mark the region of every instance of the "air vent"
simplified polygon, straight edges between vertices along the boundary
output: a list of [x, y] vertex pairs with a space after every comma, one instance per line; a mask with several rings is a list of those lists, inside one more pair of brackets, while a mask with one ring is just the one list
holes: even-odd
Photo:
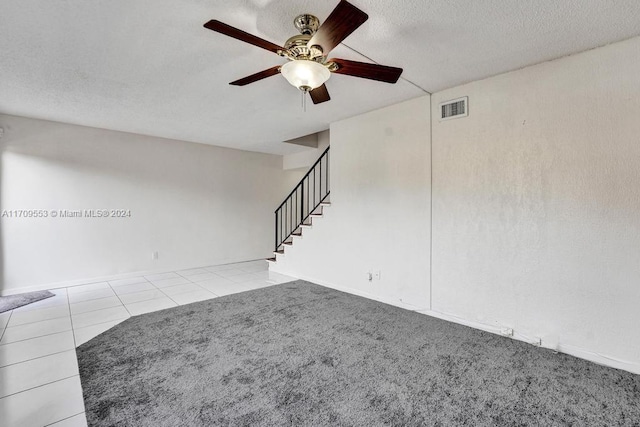
[[446, 120], [468, 116], [468, 97], [461, 98], [445, 102], [440, 104], [441, 120]]

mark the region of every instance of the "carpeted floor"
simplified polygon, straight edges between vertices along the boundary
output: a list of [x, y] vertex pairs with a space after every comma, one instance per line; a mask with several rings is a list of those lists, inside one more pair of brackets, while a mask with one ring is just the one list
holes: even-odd
[[640, 376], [609, 368], [505, 338], [305, 282], [299, 281], [133, 317], [78, 348], [77, 352], [89, 426], [232, 426], [249, 425], [358, 426], [401, 425], [468, 426], [555, 425], [596, 426], [640, 426]]
[[54, 294], [48, 291], [36, 291], [34, 292], [24, 293], [20, 294], [5, 296], [0, 296], [0, 313], [1, 313], [38, 301], [54, 296]]

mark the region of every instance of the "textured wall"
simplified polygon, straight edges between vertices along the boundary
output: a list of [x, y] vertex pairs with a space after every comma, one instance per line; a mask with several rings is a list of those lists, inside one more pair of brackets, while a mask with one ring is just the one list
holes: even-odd
[[[269, 257], [273, 243], [273, 211], [300, 176], [300, 172], [283, 172], [281, 157], [43, 121], [0, 115], [0, 125], [6, 130], [2, 141], [2, 172], [0, 210], [43, 209], [47, 210], [124, 209], [131, 211], [131, 218], [1, 218], [4, 266], [0, 291], [16, 291], [20, 288], [41, 287], [56, 283], [143, 271], [167, 270]], [[152, 260], [152, 251], [159, 251], [159, 260]]]
[[[433, 228], [431, 301], [429, 297], [429, 143], [428, 96], [331, 125], [333, 205], [322, 220], [287, 252], [274, 268], [317, 282], [413, 308], [429, 314], [494, 332], [513, 327], [515, 338], [531, 342], [541, 338], [541, 345], [640, 374], [640, 309], [640, 142], [640, 37], [631, 40], [441, 92], [432, 96]], [[469, 95], [469, 117], [440, 122], [437, 115], [439, 102]], [[368, 283], [362, 273], [382, 265], [382, 281]]]
[[[500, 327], [511, 327], [524, 339], [542, 338], [542, 345], [561, 349], [640, 372], [640, 309], [640, 111], [640, 37], [629, 41], [437, 93], [433, 97], [433, 309], [470, 321]], [[469, 117], [439, 122], [437, 115], [439, 102], [469, 95]]]
[[[421, 308], [428, 306], [429, 290], [429, 139], [429, 97], [426, 96], [335, 123], [331, 125], [331, 199], [333, 206], [326, 209], [326, 216], [314, 222], [313, 229], [305, 230], [303, 237], [295, 240], [293, 248], [287, 249], [284, 256], [279, 255], [277, 264], [272, 270], [295, 275], [320, 283], [387, 301], [395, 304]], [[367, 281], [368, 271], [381, 271], [381, 280]]]

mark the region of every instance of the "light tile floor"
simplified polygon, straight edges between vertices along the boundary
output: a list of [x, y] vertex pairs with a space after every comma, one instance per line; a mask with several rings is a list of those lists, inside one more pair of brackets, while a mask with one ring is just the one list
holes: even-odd
[[240, 292], [287, 282], [296, 279], [268, 271], [267, 261], [259, 261], [214, 266], [82, 285], [51, 290], [56, 296], [0, 314], [0, 427], [87, 426], [75, 348], [132, 316]]

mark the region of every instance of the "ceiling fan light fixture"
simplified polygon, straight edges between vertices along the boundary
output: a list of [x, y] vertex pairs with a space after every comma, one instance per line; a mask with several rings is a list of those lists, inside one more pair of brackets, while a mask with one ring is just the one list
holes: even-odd
[[281, 73], [291, 85], [303, 91], [308, 92], [321, 86], [331, 77], [331, 72], [323, 65], [315, 61], [307, 60], [294, 60], [289, 62], [288, 62], [281, 67]]

